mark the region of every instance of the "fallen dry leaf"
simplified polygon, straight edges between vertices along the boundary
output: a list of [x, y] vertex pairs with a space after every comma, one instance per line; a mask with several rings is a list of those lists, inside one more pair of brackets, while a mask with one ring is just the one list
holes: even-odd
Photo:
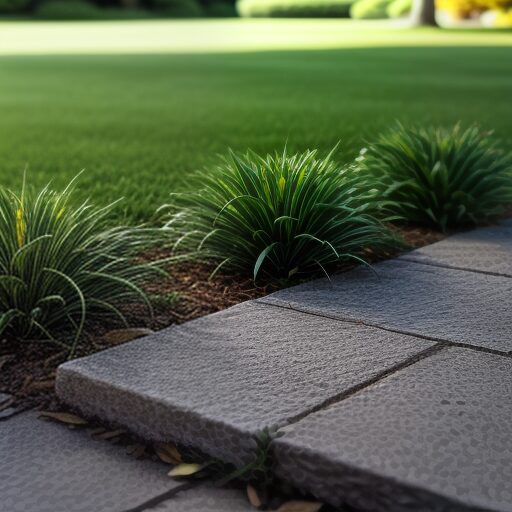
[[107, 429], [103, 427], [97, 427], [92, 429], [91, 429], [88, 431], [91, 436], [93, 437], [103, 433], [107, 431]]
[[142, 444], [138, 444], [135, 449], [131, 452], [131, 456], [135, 457], [137, 459], [142, 459], [146, 454], [146, 447]]
[[126, 433], [126, 431], [121, 429], [116, 430], [101, 432], [99, 433], [94, 435], [95, 439], [108, 440], [118, 437], [121, 435]]
[[180, 453], [175, 445], [170, 443], [157, 443], [155, 446], [155, 451], [159, 458], [164, 462], [169, 464], [178, 465], [182, 463], [182, 458]]
[[147, 328], [128, 328], [126, 329], [120, 329], [112, 330], [107, 333], [103, 336], [103, 340], [110, 344], [115, 345], [133, 340], [137, 338], [151, 334], [155, 331]]
[[24, 387], [23, 392], [27, 394], [37, 393], [43, 391], [49, 391], [53, 389], [55, 384], [55, 377], [50, 379], [43, 380], [37, 381], [31, 381]]
[[188, 463], [183, 463], [178, 465], [169, 471], [168, 475], [172, 477], [182, 477], [191, 476], [197, 473], [202, 470], [206, 466], [204, 464]]
[[254, 508], [258, 508], [261, 507], [262, 503], [255, 488], [252, 485], [248, 484], [247, 487], [247, 491], [246, 489], [248, 499], [250, 503]]
[[0, 406], [0, 412], [7, 409], [16, 402], [14, 398], [8, 398], [7, 400], [2, 402]]
[[294, 500], [283, 503], [276, 512], [318, 512], [323, 505], [323, 503], [317, 502], [297, 500]]
[[65, 412], [58, 412], [43, 411], [38, 416], [47, 418], [71, 425], [87, 425], [87, 421], [84, 419], [74, 414]]

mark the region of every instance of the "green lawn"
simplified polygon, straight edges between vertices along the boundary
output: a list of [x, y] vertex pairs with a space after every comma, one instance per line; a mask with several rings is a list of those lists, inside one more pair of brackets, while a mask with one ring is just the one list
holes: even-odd
[[60, 186], [85, 167], [78, 193], [102, 203], [124, 195], [127, 215], [146, 220], [171, 192], [187, 186], [190, 171], [215, 162], [215, 156], [230, 147], [240, 150], [250, 147], [260, 152], [281, 149], [286, 142], [292, 150], [316, 146], [326, 151], [341, 139], [344, 159], [351, 158], [365, 142], [396, 119], [408, 122], [450, 125], [460, 120], [494, 129], [506, 148], [512, 149], [512, 32], [406, 30], [379, 23], [357, 23], [345, 21], [235, 21], [183, 22], [164, 21], [77, 23], [0, 23], [0, 175], [3, 185], [18, 186], [26, 165], [30, 182], [40, 185], [51, 179]]

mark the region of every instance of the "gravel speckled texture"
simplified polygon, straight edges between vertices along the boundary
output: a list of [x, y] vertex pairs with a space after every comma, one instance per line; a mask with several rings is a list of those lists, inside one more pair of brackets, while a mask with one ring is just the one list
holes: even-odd
[[387, 511], [391, 512], [479, 510], [512, 511], [512, 438], [510, 428], [512, 413], [512, 362], [511, 358], [460, 348], [448, 348], [400, 371], [343, 401], [285, 428], [286, 434], [275, 441], [279, 473], [300, 487], [307, 488], [325, 500], [335, 504], [346, 502], [365, 511]]
[[375, 273], [366, 268], [359, 268], [353, 271], [333, 276], [330, 281], [326, 279], [313, 281], [302, 285], [282, 290], [258, 300], [258, 302], [272, 304], [321, 315], [354, 321], [360, 321], [385, 328], [446, 341], [490, 348], [505, 352], [512, 352], [512, 280], [508, 278], [396, 260], [390, 260], [374, 266]]
[[466, 269], [512, 277], [512, 227], [498, 226], [500, 227], [489, 227], [458, 234], [441, 241], [416, 250], [401, 257], [404, 260], [448, 267]]
[[58, 370], [57, 391], [60, 398], [89, 416], [94, 416], [126, 427], [146, 438], [160, 441], [175, 440], [236, 464], [243, 464], [253, 459], [255, 445], [254, 436], [263, 429], [283, 425], [327, 401], [432, 347], [433, 342], [353, 324], [336, 321], [252, 302], [246, 302], [222, 312], [167, 329], [119, 347], [62, 365]]
[[254, 512], [255, 510], [249, 503], [245, 494], [242, 490], [236, 489], [217, 488], [207, 485], [202, 485], [190, 490], [180, 492], [170, 499], [150, 509], [150, 512]]
[[70, 430], [67, 426], [40, 420], [35, 413], [24, 413], [0, 424], [0, 511], [5, 512], [119, 512], [132, 508], [181, 484], [168, 478], [165, 466], [151, 461], [141, 461], [127, 455], [123, 448], [101, 441], [93, 440], [86, 432]]

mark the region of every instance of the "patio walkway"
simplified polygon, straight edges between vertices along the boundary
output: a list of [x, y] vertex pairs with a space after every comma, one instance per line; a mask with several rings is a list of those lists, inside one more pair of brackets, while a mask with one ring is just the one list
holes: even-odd
[[[512, 222], [500, 226], [467, 232], [375, 266], [376, 274], [363, 267], [348, 273], [286, 289], [259, 300], [246, 303], [61, 366], [58, 373], [57, 392], [62, 400], [83, 414], [120, 426], [153, 441], [175, 441], [201, 449], [212, 455], [243, 466], [256, 452], [256, 436], [264, 430], [281, 434], [271, 442], [278, 475], [335, 506], [348, 505], [359, 511], [512, 511], [512, 277]], [[25, 413], [0, 423], [0, 454], [10, 462], [10, 471], [0, 464], [0, 498], [14, 504], [24, 488], [23, 512], [44, 512], [45, 491], [57, 505], [51, 512], [91, 510], [103, 511], [149, 510], [148, 499], [164, 495], [156, 511], [202, 510], [236, 512], [250, 509], [244, 497], [235, 491], [208, 488], [180, 489], [162, 473], [138, 461], [125, 461], [74, 432], [57, 433], [56, 426], [44, 423]], [[95, 490], [111, 478], [110, 494], [95, 496]], [[77, 472], [91, 485], [74, 489]], [[41, 466], [31, 467], [30, 453], [41, 458]], [[46, 478], [44, 461], [51, 461], [53, 469]], [[14, 455], [21, 450], [27, 458]]]

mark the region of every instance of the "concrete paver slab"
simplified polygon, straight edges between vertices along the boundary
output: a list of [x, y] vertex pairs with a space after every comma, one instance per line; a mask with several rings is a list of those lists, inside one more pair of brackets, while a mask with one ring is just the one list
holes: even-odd
[[123, 449], [103, 441], [95, 441], [85, 432], [70, 429], [66, 426], [38, 419], [36, 413], [29, 412], [0, 423], [0, 510], [7, 512], [119, 512], [132, 508], [181, 484], [169, 478], [165, 466], [151, 461], [140, 461], [127, 455]]
[[247, 498], [242, 490], [238, 489], [217, 488], [210, 486], [201, 485], [190, 490], [177, 493], [174, 497], [165, 501], [153, 508], [151, 508], [151, 512], [254, 512], [255, 510], [249, 503]]
[[400, 259], [421, 263], [483, 272], [512, 277], [512, 227], [499, 226], [479, 229], [455, 235], [439, 242], [421, 248], [404, 255]]
[[419, 264], [405, 261], [389, 260], [373, 266], [377, 275], [370, 270], [361, 267], [353, 271], [333, 276], [330, 281], [326, 279], [313, 281], [302, 285], [282, 290], [258, 300], [261, 304], [266, 303], [345, 320], [358, 321], [384, 328], [445, 341], [485, 347], [505, 352], [512, 352], [512, 282], [510, 278]]
[[345, 392], [412, 358], [433, 346], [433, 342], [359, 325], [336, 321], [252, 302], [247, 302], [219, 313], [161, 331], [152, 335], [88, 357], [69, 362], [59, 368], [56, 387], [59, 397], [85, 414], [124, 426], [146, 438], [162, 441], [174, 440], [201, 449], [207, 453], [239, 465], [252, 461], [255, 448], [255, 435], [264, 429], [284, 425]]
[[320, 498], [335, 504], [347, 503], [364, 511], [425, 511], [492, 510], [504, 512], [512, 512], [512, 439], [510, 428], [512, 413], [512, 358], [461, 348], [448, 348], [391, 375], [346, 399], [285, 428], [286, 434], [274, 441], [279, 473], [300, 487], [312, 491]]

